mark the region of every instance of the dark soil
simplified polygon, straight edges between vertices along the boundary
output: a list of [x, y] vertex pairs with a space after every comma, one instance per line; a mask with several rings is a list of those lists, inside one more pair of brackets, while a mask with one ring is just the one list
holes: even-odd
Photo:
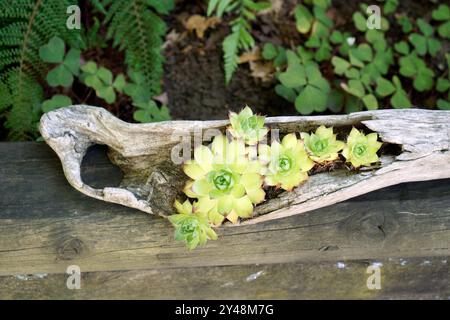
[[[273, 89], [273, 85], [261, 82], [251, 76], [248, 64], [240, 64], [229, 85], [225, 85], [223, 68], [222, 51], [222, 40], [230, 32], [227, 23], [223, 23], [215, 29], [206, 31], [204, 39], [199, 39], [193, 34], [189, 34], [182, 40], [166, 48], [165, 53], [166, 59], [164, 79], [164, 87], [169, 99], [169, 107], [173, 119], [187, 119], [192, 120], [221, 119], [227, 118], [229, 110], [238, 111], [248, 104], [255, 111], [269, 116], [297, 114], [294, 106], [277, 95]], [[170, 30], [174, 30], [179, 33], [186, 32], [182, 22], [183, 16], [188, 16], [194, 14], [204, 15], [206, 11], [203, 1], [185, 1], [177, 6], [168, 22]], [[254, 30], [256, 38], [270, 38], [264, 34], [270, 34], [271, 38], [277, 38], [281, 45], [283, 37], [279, 36], [279, 32], [284, 29], [296, 30], [293, 21], [287, 29], [284, 24], [281, 28], [267, 28], [267, 24], [262, 24], [266, 30]]]

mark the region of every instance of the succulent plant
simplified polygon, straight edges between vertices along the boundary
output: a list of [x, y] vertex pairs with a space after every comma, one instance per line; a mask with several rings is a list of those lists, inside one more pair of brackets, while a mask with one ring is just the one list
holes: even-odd
[[313, 167], [314, 163], [308, 156], [305, 150], [303, 142], [297, 139], [296, 134], [292, 133], [287, 135], [283, 138], [281, 144], [275, 140], [270, 147], [266, 145], [259, 145], [259, 154], [261, 161], [269, 161], [265, 175], [265, 183], [270, 186], [276, 186], [288, 191], [299, 185], [303, 181], [305, 181], [308, 177], [307, 171]]
[[263, 116], [254, 115], [251, 109], [247, 105], [239, 114], [232, 112], [230, 114], [230, 118], [231, 126], [228, 130], [235, 138], [239, 139], [243, 139], [246, 144], [250, 145], [254, 145], [264, 138], [268, 131], [268, 130], [264, 125], [265, 117]]
[[262, 202], [266, 194], [262, 188], [263, 179], [260, 173], [262, 168], [258, 162], [249, 160], [247, 155], [248, 151], [242, 140], [233, 140], [229, 143], [225, 136], [219, 135], [214, 138], [211, 149], [205, 146], [199, 146], [194, 149], [194, 160], [187, 161], [184, 165], [183, 170], [192, 180], [188, 181], [184, 189], [185, 194], [189, 197], [198, 199], [197, 206], [208, 213], [213, 224], [221, 224], [219, 214], [225, 217], [233, 223], [237, 221], [238, 217], [245, 218], [251, 217], [253, 212], [253, 205]]
[[178, 214], [171, 215], [168, 218], [175, 228], [175, 239], [179, 241], [184, 241], [189, 249], [193, 249], [197, 247], [197, 245], [202, 245], [206, 244], [207, 240], [217, 240], [217, 235], [210, 225], [206, 214], [195, 210], [188, 199], [182, 204], [176, 200], [174, 205], [178, 212]]
[[337, 153], [345, 147], [345, 143], [336, 139], [336, 134], [333, 133], [333, 128], [327, 128], [322, 125], [313, 133], [309, 134], [305, 132], [301, 132], [301, 137], [304, 141], [306, 151], [307, 151], [310, 158], [314, 161], [318, 163], [322, 163], [335, 160], [339, 157]]
[[366, 166], [378, 161], [378, 157], [377, 152], [381, 147], [382, 143], [378, 141], [378, 137], [377, 133], [371, 133], [366, 135], [362, 132], [357, 129], [353, 127], [347, 139], [347, 144], [342, 152], [348, 163], [349, 161], [356, 168], [362, 166]]

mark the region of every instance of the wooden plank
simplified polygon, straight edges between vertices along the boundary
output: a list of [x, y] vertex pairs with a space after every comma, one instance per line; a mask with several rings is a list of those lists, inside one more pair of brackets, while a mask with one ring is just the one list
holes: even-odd
[[[0, 277], [0, 299], [201, 299], [210, 298], [222, 300], [231, 299], [444, 299], [450, 299], [449, 262], [448, 258], [416, 258], [412, 259], [391, 259], [380, 261], [347, 261], [312, 263], [295, 263], [187, 268], [181, 268], [123, 271], [81, 273], [80, 290], [69, 290], [66, 285], [68, 274], [41, 274], [8, 276]], [[380, 289], [368, 289], [367, 284], [368, 277], [374, 272], [367, 273], [368, 266], [378, 266], [380, 271]]]
[[[0, 268], [0, 275], [47, 273], [63, 273], [70, 264], [77, 264], [86, 272], [132, 270], [259, 264], [347, 260], [450, 256], [450, 180], [406, 184], [381, 190], [349, 201], [304, 214], [254, 225], [219, 229], [219, 240], [191, 252], [186, 251], [184, 245], [173, 240], [171, 226], [163, 219], [144, 214], [138, 211], [88, 198], [70, 187], [63, 175], [59, 161], [46, 145], [31, 143], [16, 144], [2, 143], [0, 147], [1, 160], [0, 173]], [[93, 180], [107, 183], [109, 178], [114, 179], [115, 171], [105, 160], [97, 165], [88, 165]], [[86, 160], [100, 158], [99, 152], [94, 150]]]

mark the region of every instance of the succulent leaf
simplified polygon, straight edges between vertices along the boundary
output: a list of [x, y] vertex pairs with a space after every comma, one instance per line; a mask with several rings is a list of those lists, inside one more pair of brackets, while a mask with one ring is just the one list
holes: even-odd
[[178, 214], [171, 215], [168, 218], [175, 228], [175, 240], [184, 241], [189, 249], [193, 249], [200, 245], [206, 244], [207, 240], [217, 240], [217, 235], [208, 222], [208, 215], [202, 212], [193, 210], [194, 208], [190, 202], [187, 200], [182, 204], [176, 200], [174, 205], [178, 212]]
[[338, 159], [338, 152], [342, 150], [345, 146], [345, 143], [336, 139], [336, 134], [333, 133], [333, 128], [327, 128], [322, 125], [313, 133], [309, 134], [305, 132], [301, 132], [301, 137], [304, 141], [306, 151], [307, 151], [310, 158], [314, 161], [318, 163], [323, 163], [328, 161], [332, 161]]
[[197, 146], [194, 151], [194, 160], [187, 161], [184, 165], [183, 170], [191, 179], [186, 184], [184, 191], [187, 196], [198, 200], [194, 207], [198, 207], [200, 211], [205, 211], [213, 224], [220, 225], [224, 217], [235, 223], [239, 217], [244, 218], [250, 218], [253, 212], [253, 205], [262, 202], [266, 196], [262, 187], [263, 179], [261, 175], [262, 165], [255, 160], [250, 160], [248, 156], [249, 150], [245, 147], [244, 140], [233, 140], [229, 143], [224, 135], [219, 135], [214, 138], [211, 148], [204, 146]]
[[381, 147], [382, 143], [378, 141], [378, 137], [377, 133], [371, 133], [366, 135], [362, 132], [357, 129], [353, 127], [347, 139], [347, 144], [342, 152], [348, 163], [349, 162], [356, 168], [363, 166], [367, 166], [378, 161], [379, 160], [377, 152]]
[[276, 186], [289, 191], [307, 179], [308, 177], [307, 171], [311, 169], [314, 164], [305, 151], [303, 142], [297, 139], [294, 133], [292, 133], [285, 136], [280, 143], [276, 141], [269, 147], [265, 145], [261, 145], [259, 151], [260, 155], [260, 159], [269, 159], [267, 170], [265, 177], [265, 183], [270, 186]]
[[239, 114], [232, 112], [230, 114], [230, 118], [231, 126], [228, 130], [234, 137], [238, 139], [242, 139], [246, 144], [251, 145], [255, 145], [265, 137], [268, 131], [267, 127], [264, 127], [265, 117], [263, 116], [254, 115], [251, 109], [247, 105]]

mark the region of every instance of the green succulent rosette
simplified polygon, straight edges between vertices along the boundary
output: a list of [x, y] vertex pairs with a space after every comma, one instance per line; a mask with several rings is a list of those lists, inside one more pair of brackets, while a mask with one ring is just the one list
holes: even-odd
[[345, 143], [336, 139], [336, 134], [333, 133], [333, 127], [327, 128], [322, 124], [314, 133], [309, 134], [305, 132], [301, 132], [301, 137], [304, 141], [305, 148], [310, 158], [317, 163], [321, 164], [327, 162], [336, 160], [339, 157], [338, 152], [342, 150], [345, 146]]
[[232, 136], [238, 139], [242, 139], [247, 145], [255, 145], [265, 137], [268, 133], [268, 129], [264, 125], [265, 121], [265, 117], [263, 116], [254, 115], [251, 109], [247, 106], [238, 114], [231, 111], [229, 116], [231, 125], [228, 129]]
[[225, 136], [219, 135], [214, 138], [211, 148], [204, 146], [199, 146], [194, 149], [194, 159], [185, 163], [183, 170], [192, 180], [188, 181], [184, 189], [185, 194], [189, 197], [199, 199], [194, 206], [203, 212], [208, 212], [209, 220], [216, 225], [220, 225], [224, 217], [234, 223], [238, 221], [238, 217], [245, 218], [251, 217], [253, 213], [253, 205], [262, 202], [266, 196], [262, 187], [263, 179], [260, 173], [262, 169], [260, 163], [248, 159], [248, 151], [243, 141], [235, 140], [228, 142]]
[[378, 141], [378, 137], [377, 133], [371, 133], [366, 135], [353, 127], [347, 139], [347, 143], [345, 147], [342, 152], [347, 162], [349, 162], [356, 168], [363, 166], [367, 166], [378, 161], [379, 159], [377, 152], [381, 148], [382, 143]]
[[313, 167], [314, 163], [308, 156], [305, 150], [303, 142], [297, 139], [295, 134], [293, 133], [287, 135], [283, 138], [281, 143], [274, 141], [271, 146], [265, 145], [259, 145], [259, 156], [261, 161], [268, 161], [267, 169], [265, 175], [265, 183], [270, 186], [280, 187], [285, 190], [290, 191], [308, 178], [307, 171]]
[[207, 214], [201, 212], [195, 211], [188, 199], [182, 204], [176, 200], [174, 205], [179, 214], [175, 214], [168, 217], [169, 220], [175, 228], [175, 240], [186, 242], [188, 249], [195, 249], [198, 245], [202, 245], [206, 244], [207, 240], [217, 240], [217, 235], [210, 225]]

